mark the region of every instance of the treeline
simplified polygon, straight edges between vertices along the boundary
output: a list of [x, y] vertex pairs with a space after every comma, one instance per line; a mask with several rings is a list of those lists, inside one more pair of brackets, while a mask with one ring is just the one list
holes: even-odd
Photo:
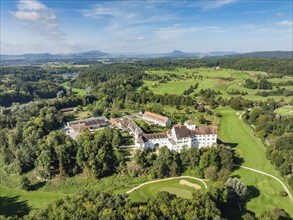
[[293, 64], [292, 59], [280, 59], [258, 58], [205, 58], [201, 59], [182, 59], [178, 60], [160, 59], [152, 59], [145, 61], [139, 61], [134, 63], [140, 66], [155, 69], [160, 69], [173, 70], [178, 67], [191, 68], [210, 67], [219, 66], [222, 68], [226, 68], [230, 69], [250, 71], [261, 71], [273, 74], [273, 75], [281, 77], [287, 75], [293, 75]]
[[[125, 195], [113, 195], [105, 193], [93, 192], [85, 192], [76, 197], [70, 197], [54, 202], [46, 207], [38, 210], [33, 211], [22, 219], [26, 220], [35, 219], [86, 219], [90, 220], [99, 219], [130, 219], [128, 220], [158, 219], [221, 219], [221, 209], [227, 198], [226, 188], [222, 185], [213, 187], [210, 191], [199, 191], [195, 192], [191, 199], [181, 198], [167, 192], [159, 192], [156, 197], [145, 202], [135, 202], [131, 200]], [[16, 217], [13, 219], [20, 219]]]
[[154, 178], [163, 178], [181, 175], [183, 172], [188, 170], [196, 176], [209, 179], [213, 181], [219, 180], [226, 183], [233, 166], [233, 152], [227, 147], [223, 145], [220, 145], [216, 147], [196, 149], [197, 148], [187, 148], [180, 152], [170, 151], [167, 147], [163, 147], [158, 150], [158, 155], [155, 151], [147, 150], [137, 152], [134, 157], [135, 163], [128, 166], [128, 173], [133, 176], [146, 175], [150, 175]]
[[142, 84], [142, 80], [143, 71], [141, 67], [136, 65], [130, 64], [116, 63], [118, 64], [98, 65], [92, 66], [81, 71], [78, 77], [73, 84], [75, 87], [82, 88], [92, 87], [93, 88], [100, 84], [105, 83], [111, 87], [119, 86], [123, 85], [125, 86], [130, 83], [132, 86], [137, 87]]
[[41, 79], [44, 80], [44, 78], [52, 78], [54, 74], [72, 73], [76, 71], [76, 70], [77, 69], [64, 67], [60, 68], [53, 68], [37, 66], [31, 66], [33, 65], [29, 66], [22, 66], [0, 67], [0, 76], [2, 77], [5, 75], [21, 76], [25, 78], [29, 77], [30, 81], [37, 81]]
[[247, 88], [252, 89], [256, 89], [271, 90], [272, 88], [272, 83], [265, 79], [260, 79], [259, 82], [256, 82], [250, 79], [246, 79], [248, 80], [245, 80], [245, 85], [243, 85]]
[[13, 102], [22, 103], [32, 101], [38, 99], [43, 99], [56, 98], [58, 92], [61, 92], [66, 95], [66, 91], [64, 87], [59, 84], [64, 82], [64, 81], [60, 74], [67, 71], [61, 69], [59, 70], [49, 70], [39, 67], [30, 67], [0, 67], [0, 106], [10, 106]]
[[283, 89], [278, 88], [277, 90], [265, 91], [259, 91], [254, 95], [259, 95], [264, 97], [271, 96], [283, 96], [287, 97], [289, 96], [293, 96], [293, 90], [282, 88]]
[[32, 82], [28, 82], [20, 80], [16, 81], [11, 81], [11, 80], [7, 82], [2, 82], [2, 88], [0, 88], [0, 105], [5, 106], [9, 106], [14, 102], [27, 102], [32, 101], [38, 99], [44, 99], [55, 98], [57, 97], [57, 93], [61, 91], [62, 91], [64, 95], [66, 92], [65, 88], [54, 83], [48, 81]]

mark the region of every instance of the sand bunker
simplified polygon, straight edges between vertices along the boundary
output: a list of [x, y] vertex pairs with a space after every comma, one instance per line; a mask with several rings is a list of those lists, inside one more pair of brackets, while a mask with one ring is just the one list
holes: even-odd
[[202, 189], [200, 188], [202, 187], [197, 184], [195, 184], [185, 180], [180, 180], [180, 182], [178, 182], [182, 185], [191, 186], [189, 187], [194, 187], [196, 189]]

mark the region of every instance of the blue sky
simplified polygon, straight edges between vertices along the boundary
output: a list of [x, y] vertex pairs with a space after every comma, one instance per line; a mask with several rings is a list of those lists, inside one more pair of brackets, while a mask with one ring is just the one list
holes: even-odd
[[158, 1], [154, 0], [122, 1], [60, 0], [0, 0], [1, 4], [1, 54], [42, 53], [42, 52], [59, 53], [77, 52], [91, 50], [99, 50], [107, 52], [155, 53], [168, 52], [176, 49], [188, 52], [229, 51], [247, 52], [254, 51], [283, 50], [292, 50], [292, 18], [293, 2], [289, 0], [200, 0], [174, 1], [162, 0]]

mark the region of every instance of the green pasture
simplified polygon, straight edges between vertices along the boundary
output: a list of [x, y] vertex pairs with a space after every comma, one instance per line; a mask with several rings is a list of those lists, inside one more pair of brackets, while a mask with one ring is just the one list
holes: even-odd
[[[239, 164], [263, 171], [273, 175], [283, 180], [281, 176], [275, 168], [274, 168], [266, 157], [266, 150], [260, 139], [254, 136], [250, 127], [239, 118], [241, 112], [237, 112], [229, 108], [221, 108], [217, 111], [222, 114], [219, 130], [219, 139], [232, 147], [239, 158], [237, 162]], [[248, 186], [254, 189], [255, 198], [252, 198], [247, 204], [247, 208], [257, 214], [259, 214], [266, 210], [270, 210], [274, 208], [282, 208], [292, 216], [293, 216], [292, 202], [290, 201], [289, 197], [280, 197], [279, 192], [284, 190], [279, 182], [269, 177], [246, 169], [241, 168], [235, 170], [232, 174], [232, 176], [237, 176]]]
[[[289, 101], [293, 98], [289, 97], [277, 96], [269, 96], [265, 97], [254, 95], [258, 92], [264, 90], [250, 89], [244, 87], [244, 81], [249, 78], [253, 78], [251, 79], [256, 80], [258, 79], [254, 78], [258, 75], [265, 75], [266, 73], [261, 72], [243, 71], [239, 71], [227, 69], [223, 69], [217, 70], [210, 68], [198, 68], [192, 69], [178, 68], [174, 71], [166, 70], [151, 70], [147, 71], [149, 74], [164, 75], [176, 74], [179, 77], [171, 77], [171, 81], [167, 81], [167, 83], [159, 83], [159, 81], [154, 81], [144, 80], [144, 86], [148, 86], [151, 91], [158, 94], [183, 94], [184, 90], [188, 89], [192, 85], [199, 84], [198, 88], [195, 91], [195, 93], [202, 89], [206, 89], [210, 88], [220, 92], [223, 98], [228, 98], [242, 95], [229, 95], [227, 92], [234, 90], [238, 90], [242, 92], [247, 92], [248, 94], [242, 97], [251, 100], [260, 100], [264, 101], [268, 99], [280, 100], [283, 97], [285, 101]], [[269, 79], [273, 82], [278, 82], [288, 80], [292, 78], [285, 77], [280, 79], [275, 78]], [[234, 79], [230, 81], [225, 79], [230, 77]], [[203, 78], [199, 78], [200, 75]]]
[[[84, 96], [86, 93], [87, 92], [83, 89], [76, 88], [72, 88], [72, 92], [76, 95], [79, 96]], [[61, 85], [64, 86], [67, 90], [69, 87], [68, 82], [66, 82]]]
[[285, 82], [291, 80], [293, 80], [293, 77], [289, 76], [285, 76], [281, 78], [272, 78], [267, 80], [274, 83]]
[[184, 178], [177, 179], [167, 180], [159, 182], [151, 183], [143, 186], [133, 192], [129, 194], [130, 198], [135, 201], [145, 201], [149, 198], [151, 198], [155, 197], [158, 192], [165, 191], [170, 193], [175, 194], [180, 197], [187, 198], [192, 198], [192, 193], [196, 190], [202, 190], [200, 189], [195, 189], [192, 187], [180, 184], [180, 180], [185, 180], [191, 183], [198, 184], [202, 189], [206, 189], [205, 188], [202, 182], [190, 178], [182, 177]]
[[0, 186], [0, 215], [21, 215], [28, 214], [28, 212], [32, 209], [39, 208], [54, 201], [62, 198], [67, 195], [64, 195], [66, 194], [47, 192], [37, 191], [26, 191], [18, 189], [13, 189], [5, 187], [1, 185]]
[[275, 110], [275, 113], [279, 114], [283, 116], [293, 116], [293, 106], [283, 106]]

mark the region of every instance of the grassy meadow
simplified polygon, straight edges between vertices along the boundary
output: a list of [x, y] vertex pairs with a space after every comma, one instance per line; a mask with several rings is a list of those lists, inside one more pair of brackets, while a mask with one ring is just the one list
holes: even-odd
[[293, 116], [293, 106], [283, 106], [275, 110], [275, 113], [279, 114], [283, 116]]
[[[86, 93], [87, 92], [83, 89], [76, 88], [72, 88], [72, 91], [74, 95], [79, 96], [84, 96]], [[69, 87], [68, 82], [66, 82], [61, 85], [64, 86], [67, 90]]]
[[[275, 100], [279, 100], [283, 97], [287, 101], [291, 100], [291, 97], [277, 96], [271, 96], [263, 97], [254, 94], [260, 91], [265, 91], [263, 90], [253, 89], [249, 89], [244, 87], [244, 81], [249, 78], [255, 80], [258, 75], [268, 75], [264, 72], [250, 71], [239, 71], [228, 69], [223, 69], [217, 70], [210, 68], [187, 69], [185, 68], [178, 68], [174, 71], [166, 70], [151, 70], [146, 73], [153, 74], [163, 76], [167, 76], [171, 74], [176, 74], [178, 77], [171, 77], [171, 81], [167, 81], [167, 83], [159, 83], [159, 81], [144, 80], [144, 86], [148, 86], [154, 93], [161, 94], [167, 93], [168, 94], [183, 94], [184, 90], [188, 89], [192, 85], [199, 84], [198, 88], [195, 91], [195, 93], [202, 89], [206, 89], [211, 88], [217, 91], [221, 92], [221, 96], [224, 98], [229, 98], [233, 96], [242, 96], [240, 95], [230, 95], [226, 92], [230, 92], [233, 90], [238, 90], [242, 92], [247, 92], [248, 94], [243, 96], [243, 98], [254, 100], [266, 100], [270, 98]], [[282, 82], [288, 80], [288, 77], [284, 77], [284, 79], [274, 78], [269, 79], [269, 81], [274, 82]], [[280, 86], [283, 88], [287, 88], [287, 86]], [[233, 80], [228, 80], [229, 77]], [[153, 85], [158, 84], [157, 87]], [[276, 87], [273, 88], [275, 91]]]
[[[240, 158], [238, 162], [240, 164], [266, 172], [275, 176], [281, 179], [283, 179], [276, 169], [273, 166], [266, 157], [265, 152], [265, 147], [262, 143], [261, 140], [254, 136], [250, 127], [239, 118], [239, 115], [236, 114], [237, 112], [229, 108], [221, 108], [217, 111], [222, 114], [219, 130], [219, 139], [228, 144], [234, 149], [236, 154]], [[274, 208], [282, 208], [293, 217], [292, 203], [288, 197], [281, 197], [279, 194], [283, 189], [279, 182], [267, 176], [241, 168], [238, 168], [230, 175], [239, 177], [248, 187], [253, 189], [254, 198], [252, 198], [247, 204], [247, 208], [257, 214], [259, 214], [266, 210], [270, 210]]]
[[39, 208], [44, 206], [54, 201], [62, 198], [66, 196], [65, 194], [59, 193], [48, 192], [36, 191], [26, 191], [18, 189], [13, 189], [0, 185], [0, 215], [13, 215], [17, 214], [22, 215], [28, 214], [28, 212], [32, 209]]

